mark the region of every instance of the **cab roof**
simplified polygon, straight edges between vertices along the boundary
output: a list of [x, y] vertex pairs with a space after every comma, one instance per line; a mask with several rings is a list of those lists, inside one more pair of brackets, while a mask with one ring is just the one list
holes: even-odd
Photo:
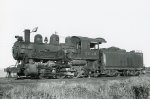
[[103, 38], [91, 38], [78, 36], [73, 36], [70, 38], [74, 40], [74, 42], [79, 42], [82, 41], [80, 42], [85, 41], [92, 43], [97, 43], [101, 44], [102, 43], [106, 43], [106, 40]]

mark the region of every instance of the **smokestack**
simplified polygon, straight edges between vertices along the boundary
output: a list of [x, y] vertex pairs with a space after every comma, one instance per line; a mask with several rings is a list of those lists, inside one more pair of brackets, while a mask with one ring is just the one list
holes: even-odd
[[26, 43], [30, 43], [30, 30], [29, 29], [25, 29], [24, 31], [24, 35], [25, 41]]

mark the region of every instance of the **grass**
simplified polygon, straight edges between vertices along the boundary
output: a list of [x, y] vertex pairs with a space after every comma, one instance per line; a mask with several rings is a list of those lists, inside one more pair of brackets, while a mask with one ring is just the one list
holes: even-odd
[[2, 91], [4, 92], [2, 98], [5, 99], [150, 99], [150, 78], [145, 76], [143, 77], [132, 77], [128, 79], [120, 80], [103, 80], [99, 78], [97, 79], [73, 80], [69, 79], [69, 80], [51, 80], [43, 82], [36, 83], [18, 84], [5, 84], [3, 87], [0, 83], [0, 89], [4, 89], [0, 91]]

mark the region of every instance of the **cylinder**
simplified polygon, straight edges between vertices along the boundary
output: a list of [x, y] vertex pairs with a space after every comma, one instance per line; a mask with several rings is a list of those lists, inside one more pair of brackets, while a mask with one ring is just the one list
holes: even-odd
[[24, 35], [25, 41], [26, 43], [30, 43], [30, 30], [29, 29], [25, 29], [24, 31]]
[[38, 74], [38, 69], [36, 64], [27, 64], [26, 63], [25, 68], [24, 74], [27, 76], [37, 76]]

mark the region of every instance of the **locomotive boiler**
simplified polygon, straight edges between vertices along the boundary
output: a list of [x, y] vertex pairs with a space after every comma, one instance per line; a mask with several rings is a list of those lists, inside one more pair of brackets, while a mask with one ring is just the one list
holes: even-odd
[[46, 36], [43, 43], [43, 37], [39, 34], [35, 35], [34, 40], [34, 42], [30, 42], [30, 36], [31, 32], [29, 29], [25, 29], [24, 32], [24, 41], [22, 36], [15, 36], [17, 39], [12, 48], [12, 51], [14, 59], [18, 61], [17, 67], [18, 71], [17, 73], [18, 77], [22, 77], [23, 76], [27, 77], [46, 78], [68, 78], [89, 77], [87, 76], [97, 77], [105, 75], [108, 76], [116, 76], [120, 75], [124, 76], [137, 75], [141, 74], [141, 72], [144, 68], [143, 63], [143, 53], [139, 52], [132, 51], [128, 52], [126, 50], [114, 47], [106, 48], [101, 48], [101, 44], [106, 42], [107, 41], [103, 38], [92, 38], [77, 36], [70, 36], [65, 38], [65, 43], [60, 43], [59, 40], [59, 35], [55, 34], [52, 34], [48, 43], [48, 39]]

